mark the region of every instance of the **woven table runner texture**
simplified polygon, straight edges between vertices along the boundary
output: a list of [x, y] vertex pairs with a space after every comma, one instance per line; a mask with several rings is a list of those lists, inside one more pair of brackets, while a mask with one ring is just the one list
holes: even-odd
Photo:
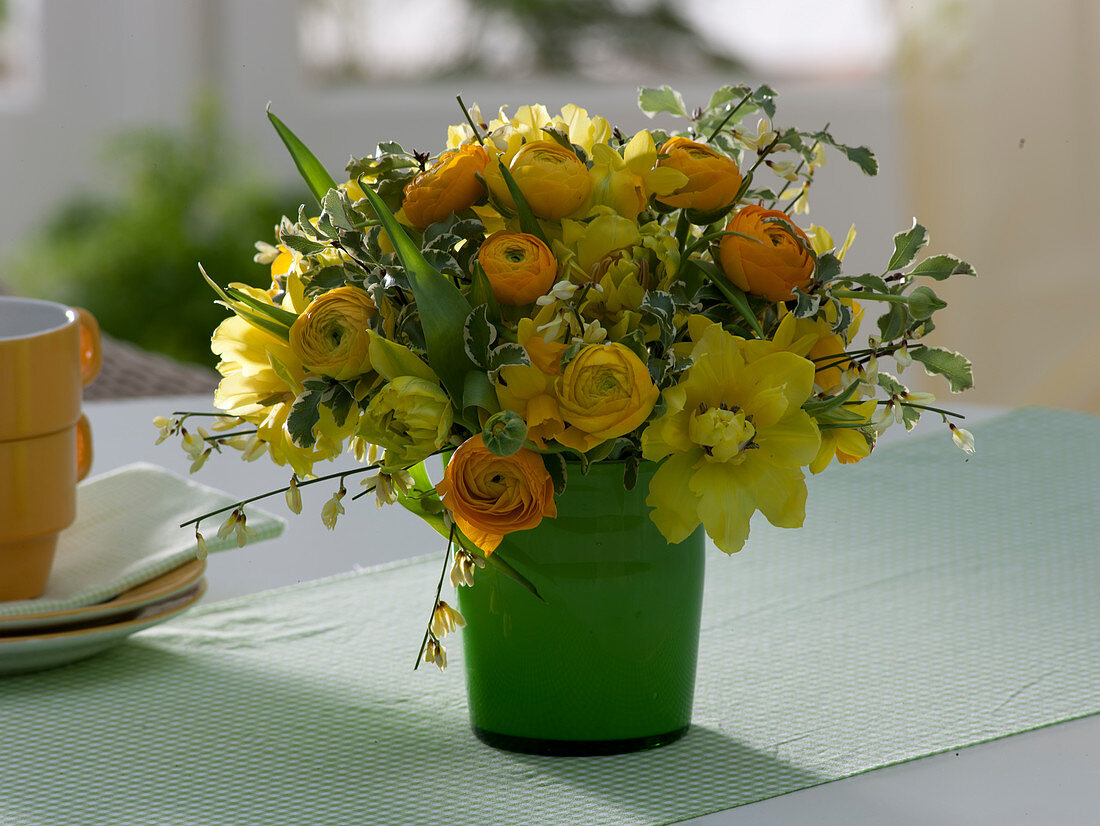
[[451, 666], [445, 675], [430, 666], [412, 671], [441, 562], [434, 534], [413, 539], [428, 558], [206, 606], [82, 664], [0, 681], [0, 824], [125, 824], [614, 823], [667, 823], [1100, 711], [1100, 561], [1096, 540], [1100, 418], [1029, 408], [974, 426], [979, 452], [968, 459], [943, 436], [918, 437], [812, 479], [804, 529], [776, 530], [758, 517], [745, 550], [731, 558], [710, 549], [693, 728], [683, 740], [653, 751], [609, 757], [553, 758], [500, 753], [477, 742], [468, 727], [459, 635], [448, 637]]

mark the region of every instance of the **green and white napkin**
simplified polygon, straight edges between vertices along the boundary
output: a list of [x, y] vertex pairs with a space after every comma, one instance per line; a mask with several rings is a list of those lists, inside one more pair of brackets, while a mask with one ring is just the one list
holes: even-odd
[[[135, 463], [81, 482], [77, 490], [77, 519], [60, 535], [54, 564], [46, 591], [37, 599], [0, 602], [0, 618], [76, 608], [100, 603], [167, 572], [196, 557], [197, 545], [193, 528], [181, 528], [179, 524], [199, 514], [231, 505], [238, 500], [227, 493], [190, 481], [153, 464]], [[247, 509], [249, 544], [281, 535], [286, 523], [278, 517], [251, 506]], [[221, 539], [214, 536], [207, 537], [207, 551], [212, 552], [236, 546], [234, 535]]]

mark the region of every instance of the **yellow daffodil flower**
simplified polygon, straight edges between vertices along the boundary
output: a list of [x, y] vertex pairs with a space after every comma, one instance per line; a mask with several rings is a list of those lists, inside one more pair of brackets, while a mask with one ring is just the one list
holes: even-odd
[[748, 364], [744, 356], [744, 340], [724, 331], [719, 324], [697, 325], [703, 328], [693, 350], [694, 363], [677, 385], [664, 391], [666, 411], [641, 434], [644, 458], [663, 461], [651, 483], [646, 503], [654, 509], [651, 516], [665, 538], [676, 544], [688, 537], [701, 522], [718, 547], [729, 554], [741, 549], [748, 535], [750, 517], [758, 509], [777, 527], [799, 527], [804, 522], [806, 491], [802, 468], [815, 459], [820, 447], [820, 434], [814, 421], [801, 407], [813, 390], [813, 363], [790, 352], [772, 352]]

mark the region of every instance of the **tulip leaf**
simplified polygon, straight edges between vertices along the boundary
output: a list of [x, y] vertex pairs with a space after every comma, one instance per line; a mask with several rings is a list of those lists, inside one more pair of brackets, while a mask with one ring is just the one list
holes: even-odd
[[465, 379], [462, 400], [462, 414], [470, 429], [476, 429], [482, 417], [478, 411], [483, 411], [488, 414], [494, 414], [501, 409], [492, 383], [488, 376], [485, 372], [478, 370], [467, 372]]
[[373, 369], [388, 381], [404, 376], [412, 376], [439, 384], [439, 377], [416, 355], [407, 347], [368, 330], [369, 342], [369, 358]]
[[500, 307], [492, 288], [491, 284], [480, 262], [475, 260], [472, 267], [472, 273], [470, 298], [475, 305], [485, 305], [488, 319], [494, 321], [499, 321], [501, 317]]
[[693, 258], [688, 262], [695, 267], [715, 286], [751, 327], [758, 337], [762, 339], [766, 337], [758, 319], [750, 307], [745, 293], [729, 281], [713, 262]]
[[550, 244], [517, 183], [509, 170], [498, 157], [497, 164], [516, 207], [522, 229], [526, 233], [535, 236], [549, 248]]
[[453, 401], [462, 400], [466, 373], [477, 368], [467, 355], [463, 340], [463, 329], [471, 308], [467, 299], [455, 285], [429, 263], [373, 189], [361, 183], [363, 191], [383, 226], [407, 275], [416, 303], [425, 339], [428, 362], [441, 379]]
[[253, 311], [269, 318], [276, 323], [289, 329], [299, 317], [295, 314], [277, 306], [260, 301], [239, 290], [229, 286], [225, 291], [228, 297], [235, 303], [243, 304]]
[[322, 164], [285, 124], [271, 112], [269, 106], [267, 115], [289, 152], [300, 173], [318, 202], [322, 203], [329, 190], [336, 187], [335, 182]]

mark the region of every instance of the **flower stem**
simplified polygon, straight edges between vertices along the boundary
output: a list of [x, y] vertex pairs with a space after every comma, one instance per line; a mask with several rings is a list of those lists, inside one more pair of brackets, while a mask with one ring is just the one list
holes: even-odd
[[431, 633], [431, 626], [446, 575], [453, 541], [454, 541], [455, 523], [452, 522], [450, 528], [441, 574], [437, 587], [435, 598], [432, 605], [432, 609], [416, 661], [414, 665], [414, 671], [417, 670], [421, 661]]
[[478, 143], [483, 146], [484, 142], [480, 135], [478, 127], [474, 123], [462, 99], [461, 95], [457, 95], [456, 99], [462, 111], [467, 122], [473, 130], [474, 136]]
[[745, 95], [726, 115], [710, 135], [707, 139], [708, 143], [713, 141], [732, 117], [751, 96], [753, 92], [751, 89]]
[[[209, 512], [180, 524], [181, 528], [192, 524], [196, 525], [204, 519], [241, 507], [247, 504], [285, 492], [290, 489], [290, 485], [251, 497], [228, 506]], [[299, 482], [295, 485], [299, 488], [340, 477], [342, 483], [344, 477], [378, 469], [379, 465], [371, 465], [364, 467], [338, 472], [308, 480]]]

